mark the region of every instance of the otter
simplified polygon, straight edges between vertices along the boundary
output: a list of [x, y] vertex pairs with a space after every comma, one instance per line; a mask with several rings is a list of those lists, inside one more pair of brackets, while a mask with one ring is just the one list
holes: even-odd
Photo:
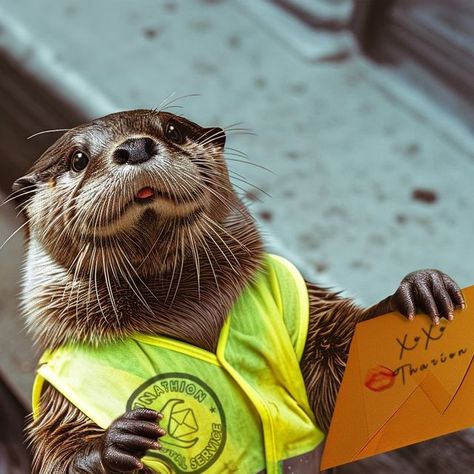
[[[132, 110], [109, 115], [68, 130], [40, 157], [27, 174], [14, 183], [13, 190], [26, 219], [26, 256], [22, 286], [22, 311], [35, 343], [42, 351], [53, 351], [69, 344], [98, 347], [129, 338], [132, 334], [162, 335], [211, 353], [216, 353], [219, 335], [235, 301], [261, 268], [265, 254], [260, 234], [253, 218], [233, 189], [224, 156], [226, 131], [218, 127], [207, 128], [165, 111], [149, 110]], [[405, 276], [395, 292], [370, 308], [362, 308], [330, 289], [305, 281], [309, 307], [307, 335], [299, 365], [310, 406], [319, 429], [328, 429], [345, 366], [352, 335], [357, 323], [396, 310], [411, 320], [417, 312], [425, 312], [438, 325], [441, 317], [452, 319], [454, 310], [465, 306], [462, 294], [454, 280], [438, 270], [420, 270]], [[127, 410], [107, 427], [99, 427], [49, 382], [41, 388], [39, 415], [30, 423], [28, 430], [33, 450], [32, 472], [36, 474], [154, 472], [140, 460], [148, 449], [158, 450], [167, 433], [160, 425], [163, 415], [157, 411], [141, 407]]]

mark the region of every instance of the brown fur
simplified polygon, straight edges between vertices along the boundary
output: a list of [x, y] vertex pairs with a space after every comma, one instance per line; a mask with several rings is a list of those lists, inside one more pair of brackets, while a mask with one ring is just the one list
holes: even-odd
[[[46, 288], [40, 292], [34, 304], [47, 310], [38, 312], [32, 328], [36, 341], [43, 349], [57, 347], [68, 341], [74, 340], [95, 344], [116, 338], [123, 338], [137, 331], [152, 334], [162, 334], [186, 341], [211, 351], [215, 350], [215, 346], [222, 324], [236, 296], [259, 267], [261, 251], [260, 239], [255, 230], [248, 227], [242, 220], [243, 208], [235, 220], [229, 220], [225, 228], [233, 238], [217, 230], [213, 240], [206, 241], [210, 262], [205, 254], [201, 256], [199, 264], [200, 284], [199, 289], [195, 276], [197, 271], [195, 261], [186, 261], [173, 274], [173, 270], [162, 272], [159, 277], [140, 277], [131, 287], [123, 281], [110, 281], [110, 291], [106, 284], [104, 275], [99, 275], [91, 282], [86, 278], [68, 280], [65, 286], [62, 278], [52, 279]], [[50, 296], [67, 294], [66, 303], [62, 297], [52, 301]], [[114, 294], [114, 303], [118, 310], [117, 316], [108, 293]], [[87, 322], [75, 315], [88, 314]], [[70, 306], [70, 311], [63, 312], [65, 303]], [[141, 300], [146, 299], [147, 307]], [[195, 318], [196, 313], [203, 319]]]
[[[95, 344], [126, 336], [135, 331], [171, 336], [211, 351], [215, 350], [219, 333], [231, 305], [259, 267], [262, 253], [261, 240], [252, 218], [232, 190], [222, 152], [223, 134], [219, 129], [204, 129], [184, 119], [152, 111], [132, 111], [106, 117], [69, 131], [42, 156], [22, 185], [35, 186], [35, 191], [23, 205], [29, 222], [29, 251], [35, 265], [43, 266], [25, 278], [24, 311], [36, 343], [43, 349], [56, 347], [69, 340]], [[301, 365], [311, 403], [320, 426], [327, 430], [341, 380], [354, 327], [357, 322], [388, 311], [388, 300], [368, 310], [357, 308], [352, 302], [324, 289], [308, 284], [311, 310], [309, 334]], [[127, 227], [114, 230], [113, 235], [96, 235], [96, 228], [105, 228], [126, 210], [135, 192], [119, 180], [120, 188], [112, 179], [93, 188], [89, 188], [105, 175], [113, 146], [136, 134], [154, 137], [174, 161], [164, 173], [166, 178], [158, 183], [178, 202], [193, 198], [200, 206], [189, 215], [162, 216], [155, 210], [146, 211]], [[41, 414], [29, 427], [34, 453], [33, 474], [89, 472], [104, 472], [97, 457], [102, 430], [88, 419], [51, 386], [46, 386], [41, 399]], [[82, 175], [77, 176], [68, 169], [67, 158], [75, 148], [86, 146], [93, 159]], [[185, 128], [189, 139], [182, 147], [167, 143], [163, 137], [164, 125], [171, 118]], [[126, 250], [128, 264], [117, 252], [122, 248]]]
[[309, 400], [319, 425], [327, 433], [334, 408], [337, 394], [344, 373], [351, 341], [357, 323], [372, 318], [390, 311], [390, 297], [368, 309], [357, 307], [352, 300], [339, 297], [338, 293], [307, 283], [310, 303], [310, 320], [307, 340], [301, 363], [302, 371], [306, 385]]

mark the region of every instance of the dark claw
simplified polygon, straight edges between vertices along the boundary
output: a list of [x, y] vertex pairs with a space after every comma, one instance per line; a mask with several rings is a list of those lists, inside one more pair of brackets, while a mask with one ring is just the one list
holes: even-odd
[[143, 455], [148, 449], [158, 449], [162, 446], [154, 439], [144, 437], [127, 433], [120, 433], [116, 438], [114, 442], [115, 446], [127, 451], [132, 452]]
[[392, 298], [393, 309], [398, 311], [409, 319], [413, 319], [413, 318], [416, 313], [416, 309], [413, 303], [413, 299], [411, 295], [411, 290], [409, 282], [402, 282], [402, 283]]
[[448, 320], [452, 320], [454, 317], [454, 304], [441, 276], [439, 274], [435, 277], [437, 284], [433, 285], [433, 295], [437, 303], [437, 305], [440, 314], [444, 315]]
[[461, 291], [456, 283], [447, 275], [437, 270], [421, 270], [409, 274], [403, 279], [399, 287], [392, 297], [391, 302], [392, 309], [398, 311], [411, 320], [416, 312], [423, 312], [432, 318], [434, 324], [439, 324], [440, 316], [452, 321], [454, 309], [465, 308], [465, 303]]
[[461, 291], [458, 285], [448, 276], [444, 274], [441, 274], [444, 284], [454, 304], [457, 309], [462, 309], [466, 307], [465, 302]]
[[101, 454], [102, 462], [107, 469], [112, 472], [132, 472], [143, 468], [143, 464], [140, 460], [148, 449], [159, 449], [162, 447], [156, 439], [167, 434], [156, 422], [162, 419], [162, 415], [154, 410], [142, 409], [137, 409], [132, 411], [127, 412], [113, 422], [105, 432], [103, 440]]
[[142, 408], [140, 408], [124, 413], [121, 418], [125, 419], [140, 420], [155, 421], [164, 418], [162, 414], [154, 410]]
[[430, 316], [435, 324], [439, 324], [440, 314], [432, 290], [425, 285], [426, 284], [421, 283], [420, 286], [416, 287], [417, 296], [418, 298], [416, 304], [421, 310], [421, 311]]
[[133, 434], [151, 438], [156, 438], [164, 436], [167, 432], [157, 424], [152, 422], [146, 421], [135, 421], [131, 423], [128, 420], [121, 419], [117, 420], [117, 427], [119, 427], [131, 434]]
[[111, 448], [103, 452], [102, 457], [102, 462], [105, 467], [111, 471], [115, 472], [117, 471], [126, 473], [127, 472], [132, 472], [138, 469], [139, 470], [143, 468], [143, 463], [133, 455], [120, 451], [114, 448]]

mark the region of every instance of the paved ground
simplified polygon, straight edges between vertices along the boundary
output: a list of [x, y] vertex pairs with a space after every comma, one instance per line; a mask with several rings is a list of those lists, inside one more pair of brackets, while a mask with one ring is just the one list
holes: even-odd
[[[474, 283], [473, 251], [470, 239], [474, 232], [471, 180], [474, 176], [474, 156], [456, 122], [441, 112], [428, 113], [423, 101], [413, 90], [395, 91], [386, 85], [391, 81], [391, 73], [372, 66], [341, 38], [327, 38], [323, 49], [318, 38], [309, 53], [299, 54], [298, 45], [243, 1], [196, 1], [178, 2], [159, 0], [81, 2], [77, 0], [32, 2], [0, 0], [0, 44], [15, 52], [26, 67], [52, 81], [94, 115], [127, 108], [156, 107], [172, 92], [174, 97], [196, 93], [201, 96], [179, 99], [175, 104], [183, 107], [178, 112], [205, 125], [228, 125], [239, 121], [256, 132], [256, 136], [230, 136], [229, 145], [247, 153], [253, 165], [230, 161], [231, 167], [271, 197], [236, 179], [235, 184], [244, 188], [256, 217], [269, 232], [280, 239], [287, 251], [295, 254], [313, 277], [322, 281], [331, 281], [366, 303], [372, 303], [392, 292], [404, 274], [419, 267], [439, 267], [452, 275], [464, 286]], [[2, 281], [0, 329], [2, 369], [9, 371], [27, 397], [31, 374], [30, 345], [20, 331], [15, 309], [16, 282], [18, 277], [20, 239], [13, 239], [0, 254]], [[292, 38], [302, 35], [308, 43], [312, 34], [291, 23], [282, 27], [294, 28]], [[1, 210], [1, 233], [13, 224], [8, 210]], [[331, 43], [340, 54], [331, 56]]]

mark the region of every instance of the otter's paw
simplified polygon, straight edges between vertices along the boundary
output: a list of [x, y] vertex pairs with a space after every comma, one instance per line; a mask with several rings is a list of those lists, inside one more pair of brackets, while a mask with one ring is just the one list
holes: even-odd
[[148, 449], [160, 449], [161, 447], [157, 439], [165, 435], [166, 431], [155, 422], [162, 419], [162, 415], [154, 410], [144, 409], [136, 409], [122, 415], [111, 424], [104, 434], [101, 453], [102, 463], [109, 473], [123, 473], [132, 472], [143, 468], [143, 464], [140, 460]]
[[444, 317], [451, 321], [454, 318], [453, 313], [455, 309], [465, 308], [465, 303], [461, 291], [456, 283], [447, 275], [437, 270], [428, 269], [416, 271], [409, 274], [403, 279], [398, 289], [392, 297], [390, 303], [392, 310], [398, 311], [410, 319], [412, 319], [417, 312], [422, 312], [428, 315], [432, 318], [434, 324], [439, 324], [440, 317]]

